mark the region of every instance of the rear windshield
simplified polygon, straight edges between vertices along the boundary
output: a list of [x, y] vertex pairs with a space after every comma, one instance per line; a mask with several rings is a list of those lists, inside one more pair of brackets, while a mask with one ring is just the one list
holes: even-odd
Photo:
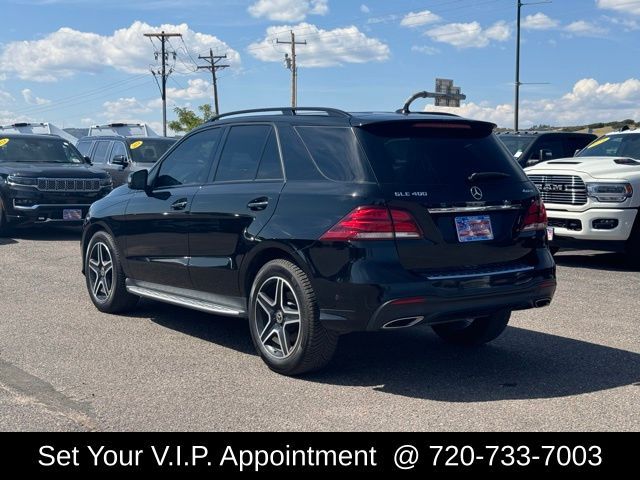
[[591, 143], [577, 155], [579, 157], [602, 156], [607, 156], [628, 157], [640, 160], [640, 134], [616, 134], [604, 136]]
[[523, 153], [533, 142], [535, 137], [528, 136], [512, 135], [500, 135], [498, 138], [500, 139], [511, 153], [516, 158], [520, 157]]
[[131, 153], [132, 161], [136, 163], [155, 163], [176, 141], [176, 139], [157, 139], [142, 138], [138, 139], [129, 139], [128, 142]]
[[0, 135], [0, 162], [48, 163], [71, 163], [80, 164], [84, 163], [84, 159], [77, 149], [68, 142], [57, 137], [45, 138], [34, 138], [24, 137], [2, 138]]
[[450, 128], [441, 123], [435, 128], [436, 124], [414, 123], [402, 123], [376, 124], [357, 129], [379, 182], [397, 184], [454, 184], [464, 181], [474, 173], [500, 173], [508, 175], [507, 180], [523, 182], [528, 179], [513, 158], [509, 156], [497, 139], [491, 132], [491, 128], [482, 124], [477, 127], [459, 123], [451, 124]]

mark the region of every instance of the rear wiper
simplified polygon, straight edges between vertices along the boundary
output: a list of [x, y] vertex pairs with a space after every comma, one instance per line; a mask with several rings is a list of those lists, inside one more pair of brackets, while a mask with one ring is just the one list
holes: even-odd
[[473, 182], [481, 180], [498, 179], [511, 177], [511, 175], [507, 173], [501, 172], [476, 172], [471, 174], [468, 178], [469, 182]]

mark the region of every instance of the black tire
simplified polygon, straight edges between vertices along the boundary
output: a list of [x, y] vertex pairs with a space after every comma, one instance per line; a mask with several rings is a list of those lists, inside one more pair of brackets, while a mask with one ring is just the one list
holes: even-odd
[[8, 235], [9, 231], [9, 226], [3, 202], [1, 198], [0, 199], [0, 237], [3, 237]]
[[432, 326], [433, 330], [440, 338], [449, 343], [472, 346], [485, 344], [497, 338], [505, 329], [510, 319], [511, 311], [507, 310], [503, 310], [489, 315], [470, 320], [463, 320], [454, 322], [435, 325]]
[[639, 216], [636, 220], [634, 227], [630, 236], [626, 243], [625, 248], [625, 253], [629, 261], [635, 266], [640, 266], [640, 211], [638, 214]]
[[[297, 375], [321, 369], [329, 363], [335, 351], [338, 341], [338, 334], [324, 328], [319, 319], [319, 310], [311, 283], [304, 271], [288, 260], [278, 259], [269, 262], [262, 267], [255, 277], [250, 294], [249, 315], [251, 336], [257, 352], [270, 369], [278, 373], [286, 375]], [[273, 304], [269, 303], [268, 308], [274, 308], [274, 313], [266, 313], [264, 299], [272, 285], [276, 290], [283, 285], [280, 298], [285, 300], [279, 301], [277, 292], [272, 295]], [[285, 310], [295, 312], [296, 307], [298, 321], [287, 325]], [[287, 347], [280, 349], [280, 357], [277, 351], [283, 338]], [[280, 311], [280, 326], [276, 323], [277, 311]], [[289, 310], [279, 307], [286, 303]], [[290, 328], [287, 334], [278, 333]], [[295, 342], [290, 342], [295, 334]], [[262, 300], [258, 303], [259, 293]]]
[[[126, 278], [122, 269], [121, 258], [116, 245], [111, 235], [104, 231], [99, 231], [94, 234], [89, 242], [85, 255], [84, 263], [86, 284], [90, 298], [98, 310], [107, 313], [120, 313], [133, 309], [137, 304], [140, 298], [127, 292], [125, 282]], [[104, 288], [100, 287], [96, 292], [95, 283], [97, 276], [95, 269], [95, 263], [91, 263], [97, 248], [107, 248], [111, 261], [111, 276], [109, 284], [109, 274], [104, 275], [104, 267], [102, 270], [105, 283]], [[102, 249], [102, 254], [106, 253]]]

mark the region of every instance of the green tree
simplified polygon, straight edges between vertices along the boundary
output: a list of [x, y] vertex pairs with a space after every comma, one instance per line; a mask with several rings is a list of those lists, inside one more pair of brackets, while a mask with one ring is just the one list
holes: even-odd
[[212, 107], [208, 104], [198, 106], [198, 110], [201, 114], [201, 115], [186, 107], [178, 107], [174, 108], [174, 111], [178, 117], [177, 119], [169, 122], [168, 124], [169, 128], [175, 132], [187, 132], [195, 128], [209, 120], [213, 115]]

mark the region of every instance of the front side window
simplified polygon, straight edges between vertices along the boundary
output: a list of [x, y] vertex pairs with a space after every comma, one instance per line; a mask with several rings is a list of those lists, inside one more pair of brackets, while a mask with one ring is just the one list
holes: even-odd
[[161, 138], [133, 138], [128, 140], [129, 147], [131, 154], [131, 160], [136, 163], [156, 163], [164, 154], [176, 141], [175, 139]]
[[125, 146], [123, 142], [117, 141], [115, 141], [110, 156], [111, 160], [109, 161], [112, 162], [116, 157], [120, 156], [120, 157], [124, 156], [126, 159], [127, 155], [127, 154]]
[[202, 131], [189, 136], [176, 147], [161, 163], [155, 183], [156, 188], [195, 184], [200, 184], [206, 181], [210, 168], [220, 137], [220, 128], [215, 128]]
[[91, 141], [79, 141], [76, 147], [80, 152], [83, 156], [88, 156], [91, 149], [92, 143]]

